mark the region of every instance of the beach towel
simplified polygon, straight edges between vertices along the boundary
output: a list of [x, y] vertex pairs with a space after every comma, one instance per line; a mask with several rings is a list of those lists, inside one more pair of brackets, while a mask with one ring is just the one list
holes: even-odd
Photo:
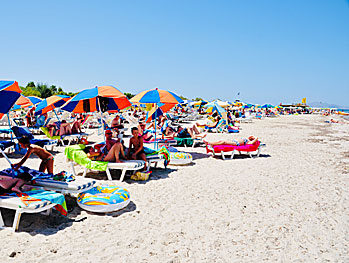
[[49, 179], [59, 181], [64, 181], [68, 182], [76, 180], [72, 174], [65, 171], [61, 171], [61, 172], [54, 175], [38, 171], [38, 170], [31, 169], [25, 166], [21, 166], [14, 175], [11, 168], [9, 168], [5, 169], [1, 171], [0, 170], [0, 175], [7, 176], [12, 176], [20, 178], [25, 180], [28, 181], [39, 179]]
[[175, 137], [174, 139], [176, 140], [177, 144], [177, 146], [183, 147], [186, 146], [191, 147], [193, 145], [194, 141], [192, 138], [183, 138]]
[[97, 161], [93, 161], [89, 159], [87, 155], [83, 150], [84, 148], [85, 150], [85, 145], [81, 144], [77, 144], [79, 145], [68, 146], [70, 147], [65, 147], [65, 156], [69, 159], [80, 165], [81, 165], [89, 169], [99, 171], [105, 171], [107, 170], [108, 162]]
[[33, 188], [32, 190], [21, 193], [6, 193], [2, 195], [1, 194], [1, 198], [12, 197], [19, 197], [23, 204], [23, 208], [24, 208], [30, 204], [33, 203], [40, 201], [48, 201], [54, 204], [56, 204], [55, 209], [63, 215], [66, 216], [67, 214], [67, 209], [66, 202], [64, 196], [62, 194], [49, 191], [41, 190]]
[[170, 161], [170, 154], [168, 150], [165, 146], [163, 146], [158, 150], [154, 150], [147, 147], [144, 147], [144, 151], [147, 157], [148, 156], [149, 156], [161, 154], [164, 158], [166, 162], [165, 165], [167, 165]]

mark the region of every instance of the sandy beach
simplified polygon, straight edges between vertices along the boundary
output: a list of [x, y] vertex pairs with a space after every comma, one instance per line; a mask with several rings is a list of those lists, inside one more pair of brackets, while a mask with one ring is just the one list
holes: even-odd
[[[67, 198], [68, 204], [75, 207], [66, 219], [55, 211], [49, 217], [38, 214], [22, 214], [19, 231], [15, 233], [7, 230], [0, 230], [0, 262], [348, 262], [349, 227], [348, 198], [349, 136], [349, 125], [324, 123], [331, 117], [315, 115], [298, 115], [256, 120], [252, 123], [241, 123], [241, 134], [208, 134], [208, 141], [230, 136], [240, 137], [255, 135], [266, 145], [259, 158], [237, 157], [231, 161], [207, 156], [204, 147], [178, 149], [191, 153], [195, 162], [189, 166], [169, 166], [167, 170], [162, 167], [153, 170], [150, 180], [145, 182], [126, 181], [122, 183], [116, 181], [106, 181], [106, 176], [101, 175], [97, 183], [121, 185], [130, 191], [132, 201], [126, 209], [106, 215], [93, 214], [82, 210], [75, 204], [73, 198]], [[70, 169], [65, 160], [63, 147], [57, 147], [55, 153], [55, 172]], [[14, 211], [1, 209], [6, 225], [12, 223]], [[25, 163], [28, 167], [39, 168], [38, 158], [31, 158]], [[0, 168], [7, 168], [8, 164], [4, 158], [0, 158]], [[90, 141], [99, 141], [96, 129]], [[11, 160], [18, 163], [20, 156], [11, 155]]]

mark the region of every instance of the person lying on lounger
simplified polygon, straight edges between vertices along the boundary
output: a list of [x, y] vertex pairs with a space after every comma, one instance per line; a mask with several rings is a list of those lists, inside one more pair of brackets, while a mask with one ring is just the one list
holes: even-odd
[[167, 127], [165, 131], [163, 133], [163, 138], [166, 139], [174, 139], [175, 137], [184, 138], [190, 138], [195, 139], [200, 138], [204, 138], [208, 135], [205, 133], [200, 133], [196, 125], [194, 123], [194, 125], [190, 127], [184, 128], [180, 126], [177, 129], [177, 131], [170, 127]]
[[258, 140], [258, 138], [253, 136], [251, 136], [247, 138], [234, 139], [230, 140], [222, 140], [214, 142], [209, 142], [205, 141], [203, 142], [207, 145], [208, 144], [213, 146], [216, 145], [231, 145], [235, 146], [250, 145], [256, 143]]
[[17, 170], [21, 167], [30, 156], [33, 153], [39, 157], [42, 160], [40, 164], [39, 169], [40, 172], [44, 172], [47, 170], [49, 174], [53, 174], [54, 160], [54, 159], [53, 155], [43, 148], [37, 145], [31, 144], [29, 139], [26, 135], [22, 137], [17, 140], [22, 148], [27, 148], [27, 152], [19, 163], [15, 164], [13, 164], [13, 169]]
[[18, 178], [13, 178], [6, 176], [0, 176], [0, 195], [10, 192], [22, 193], [22, 191], [20, 189], [25, 183], [26, 182], [22, 179]]
[[147, 169], [146, 164], [147, 161], [143, 146], [143, 139], [140, 135], [139, 137], [139, 132], [137, 127], [133, 127], [131, 130], [133, 136], [130, 140], [128, 152], [128, 156], [127, 154], [128, 159], [138, 160], [142, 160], [145, 161], [144, 171], [145, 170]]

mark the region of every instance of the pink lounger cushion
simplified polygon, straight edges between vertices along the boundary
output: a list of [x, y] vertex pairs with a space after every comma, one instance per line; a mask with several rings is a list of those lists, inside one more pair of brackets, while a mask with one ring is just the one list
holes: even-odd
[[[252, 144], [239, 146], [229, 145], [218, 145], [212, 146], [215, 152], [215, 153], [226, 152], [230, 152], [234, 150], [245, 152], [250, 152], [257, 151], [259, 146], [260, 146], [260, 141], [255, 142], [257, 143]], [[207, 151], [210, 152], [210, 151], [207, 147]]]

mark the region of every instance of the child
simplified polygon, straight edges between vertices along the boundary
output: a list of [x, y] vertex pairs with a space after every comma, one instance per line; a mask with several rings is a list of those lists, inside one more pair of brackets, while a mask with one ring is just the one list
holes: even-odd
[[17, 170], [21, 167], [30, 156], [33, 152], [35, 154], [42, 160], [39, 169], [40, 172], [45, 172], [46, 168], [49, 174], [53, 174], [54, 160], [54, 159], [53, 155], [46, 150], [41, 147], [37, 145], [31, 145], [30, 142], [29, 138], [27, 136], [23, 136], [18, 140], [21, 147], [23, 148], [27, 148], [27, 152], [20, 162], [16, 164], [13, 165], [14, 169]]
[[139, 135], [138, 129], [137, 127], [133, 127], [131, 130], [133, 136], [130, 140], [128, 152], [128, 159], [139, 160], [144, 160], [145, 162], [144, 170], [145, 169], [146, 171], [147, 167], [147, 161], [143, 146], [143, 138], [140, 136]]

